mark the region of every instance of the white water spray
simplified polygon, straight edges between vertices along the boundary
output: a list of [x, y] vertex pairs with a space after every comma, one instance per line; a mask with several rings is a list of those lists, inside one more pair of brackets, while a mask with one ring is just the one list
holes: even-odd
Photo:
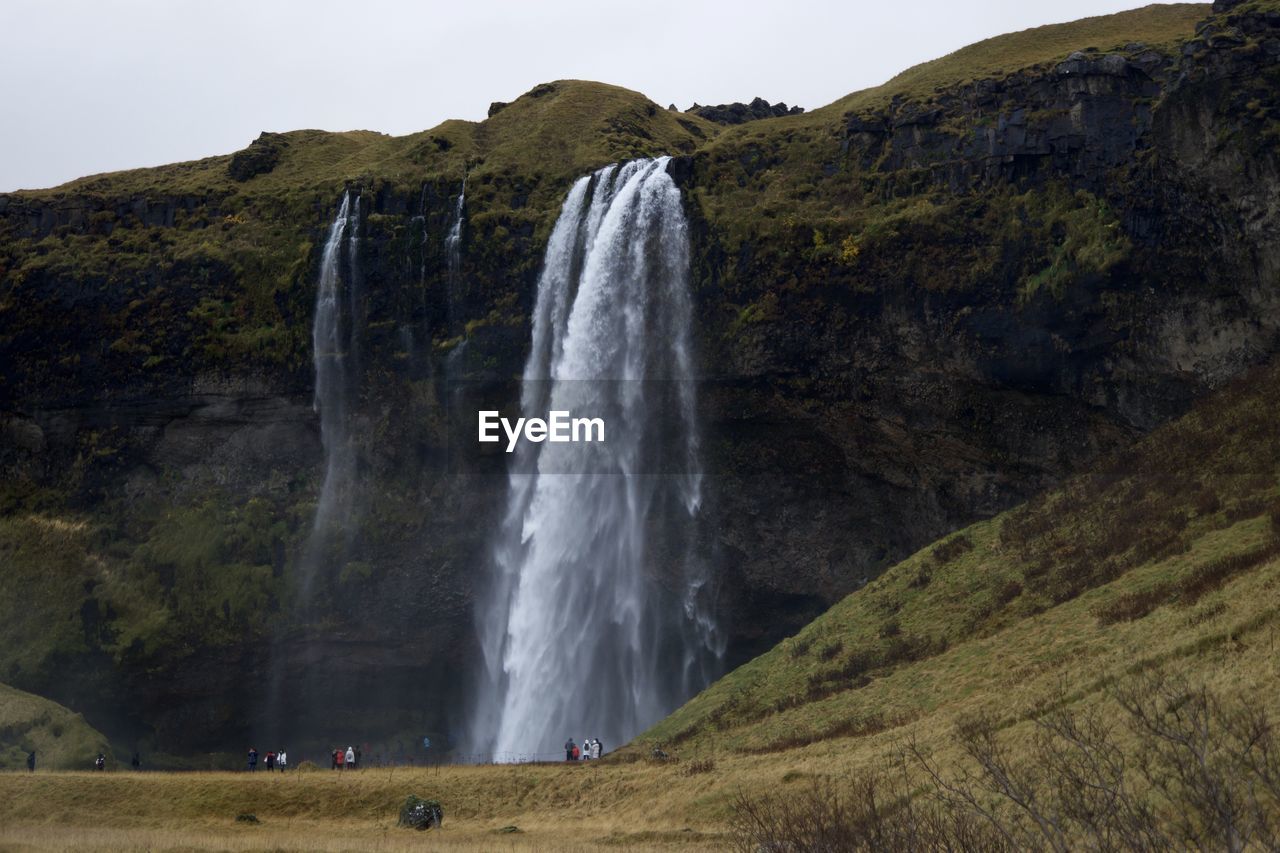
[[533, 417], [554, 409], [607, 417], [610, 433], [607, 445], [521, 444], [512, 464], [507, 509], [496, 543], [493, 586], [477, 614], [487, 670], [472, 731], [472, 750], [500, 761], [553, 754], [567, 737], [598, 737], [614, 749], [662, 717], [713, 677], [723, 650], [704, 566], [692, 557], [691, 532], [702, 501], [691, 348], [688, 231], [679, 193], [662, 159], [607, 167], [577, 182], [567, 196], [548, 245], [532, 320], [532, 345], [523, 376], [522, 414]]
[[464, 177], [459, 195], [456, 200], [452, 224], [446, 238], [445, 243], [449, 277], [451, 282], [455, 281], [460, 273], [461, 253], [461, 233], [465, 212], [466, 179]]

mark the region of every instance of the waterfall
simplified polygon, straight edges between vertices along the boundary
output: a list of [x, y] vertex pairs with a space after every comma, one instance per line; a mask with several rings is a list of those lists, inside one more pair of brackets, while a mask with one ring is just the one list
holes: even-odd
[[460, 271], [461, 251], [461, 232], [465, 211], [466, 178], [464, 177], [459, 195], [456, 200], [452, 224], [445, 240], [449, 278], [451, 283], [456, 280]]
[[[445, 240], [445, 246], [447, 266], [446, 291], [446, 326], [451, 335], [455, 331], [455, 309], [458, 288], [461, 280], [461, 240], [465, 209], [466, 179], [465, 174], [460, 191], [455, 203], [451, 225]], [[459, 356], [462, 349], [462, 344], [451, 353], [451, 362]]]
[[[313, 405], [320, 416], [325, 468], [312, 528], [304, 554], [304, 595], [309, 595], [320, 564], [334, 556], [334, 546], [346, 546], [349, 533], [356, 476], [356, 459], [351, 421], [359, 373], [359, 336], [361, 308], [358, 267], [360, 196], [345, 192], [322, 251], [313, 330], [315, 385]], [[344, 247], [346, 272], [343, 276]]]
[[506, 511], [495, 542], [493, 583], [476, 614], [486, 669], [473, 722], [472, 750], [500, 761], [555, 754], [567, 737], [600, 737], [610, 750], [636, 736], [710, 680], [723, 650], [713, 614], [708, 572], [693, 556], [691, 531], [702, 502], [691, 334], [688, 231], [679, 193], [663, 158], [610, 166], [578, 181], [568, 194], [549, 241], [532, 317], [532, 343], [522, 379], [521, 414], [542, 417], [551, 409], [604, 416], [610, 433], [606, 444], [521, 444], [511, 463]]

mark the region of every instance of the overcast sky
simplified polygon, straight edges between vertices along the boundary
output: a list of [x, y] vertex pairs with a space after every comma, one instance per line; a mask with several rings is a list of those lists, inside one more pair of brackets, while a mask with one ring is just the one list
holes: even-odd
[[784, 0], [607, 2], [603, 0], [526, 0], [522, 2], [405, 0], [0, 0], [0, 123], [0, 191], [50, 186], [83, 175], [228, 153], [247, 145], [261, 130], [368, 129], [401, 135], [431, 127], [448, 118], [483, 119], [490, 101], [513, 99], [539, 82], [565, 78], [593, 79], [639, 90], [661, 104], [719, 103], [761, 96], [813, 109], [858, 89], [878, 84], [905, 68], [995, 34], [1143, 5], [1137, 0], [915, 0], [910, 3], [851, 0]]

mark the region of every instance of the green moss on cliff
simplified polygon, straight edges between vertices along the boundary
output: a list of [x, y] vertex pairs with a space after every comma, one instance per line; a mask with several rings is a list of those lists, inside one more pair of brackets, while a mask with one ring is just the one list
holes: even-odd
[[105, 737], [87, 724], [82, 716], [46, 699], [0, 684], [0, 770], [26, 770], [27, 753], [33, 750], [37, 753], [37, 770], [90, 770], [99, 751], [112, 758], [112, 753]]
[[101, 653], [135, 666], [170, 666], [197, 652], [249, 643], [265, 631], [265, 617], [279, 606], [285, 562], [299, 532], [286, 523], [287, 511], [259, 497], [240, 502], [215, 492], [196, 504], [158, 508], [136, 507], [124, 528], [110, 506], [93, 513], [14, 512], [0, 519], [0, 595], [17, 604], [0, 626], [0, 673], [25, 685], [68, 688], [57, 684], [57, 668], [67, 661]]

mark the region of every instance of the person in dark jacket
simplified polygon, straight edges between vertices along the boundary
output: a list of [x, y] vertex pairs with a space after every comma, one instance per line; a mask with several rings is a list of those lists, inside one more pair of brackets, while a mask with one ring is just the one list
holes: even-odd
[[256, 768], [258, 760], [258, 751], [251, 746], [248, 752], [248, 771], [252, 772], [256, 771]]
[[95, 760], [94, 765], [96, 770], [101, 771], [105, 771], [105, 755], [100, 752]]
[[565, 762], [573, 761], [574, 757], [575, 743], [573, 739], [569, 737], [564, 746], [566, 754]]
[[36, 764], [36, 752], [32, 749], [27, 756], [27, 764], [29, 772], [34, 772]]

